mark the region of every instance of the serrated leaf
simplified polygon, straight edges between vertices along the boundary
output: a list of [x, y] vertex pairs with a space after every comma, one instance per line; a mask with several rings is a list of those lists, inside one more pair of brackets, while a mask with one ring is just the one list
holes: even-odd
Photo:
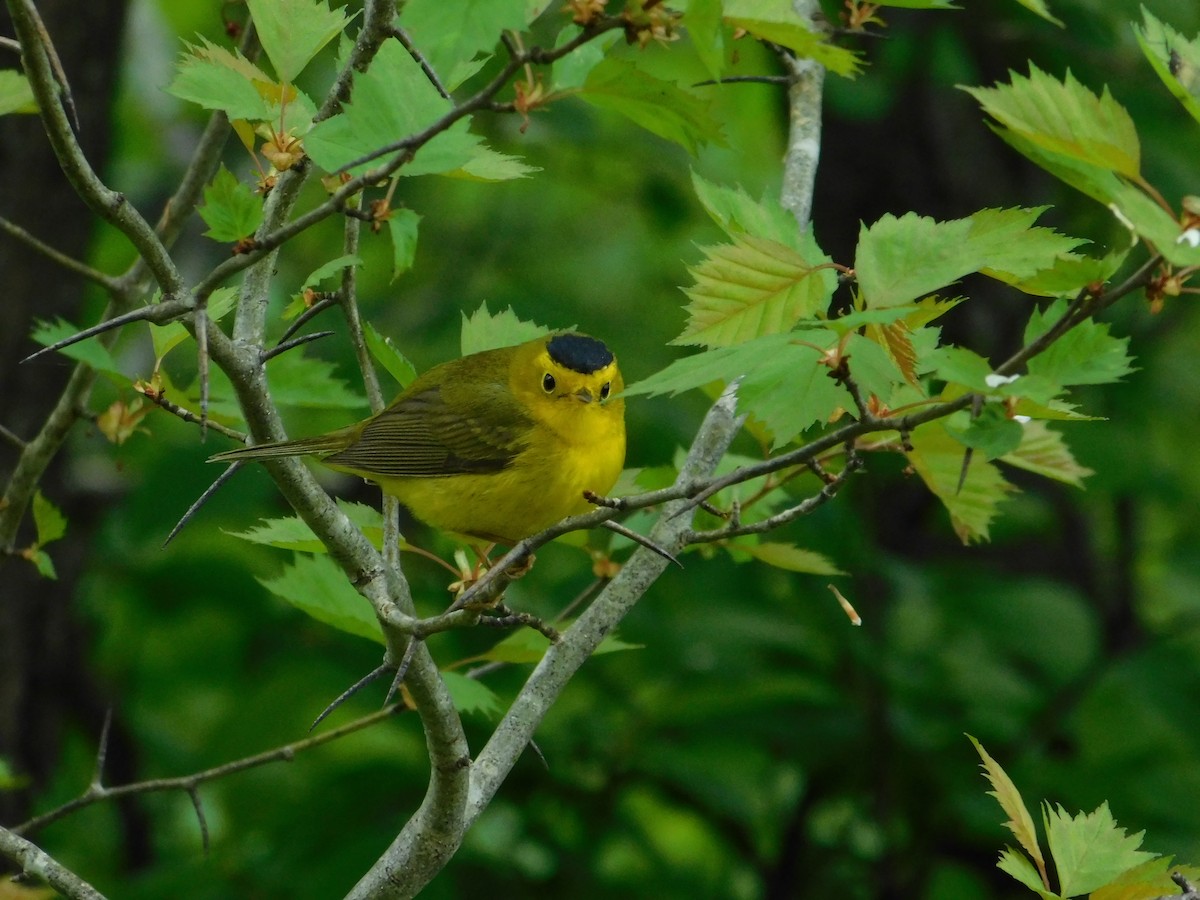
[[961, 385], [975, 392], [988, 393], [992, 390], [986, 380], [993, 371], [990, 363], [978, 354], [968, 349], [954, 346], [943, 346], [938, 348], [922, 360], [923, 369], [939, 379], [951, 383]]
[[272, 399], [277, 405], [321, 409], [359, 409], [366, 405], [365, 399], [359, 394], [351, 390], [345, 381], [336, 375], [336, 365], [326, 360], [293, 351], [271, 359], [268, 365], [268, 372]]
[[28, 552], [27, 557], [37, 570], [40, 575], [45, 578], [51, 580], [57, 580], [57, 573], [51, 557], [44, 550], [38, 549], [33, 549]]
[[1086, 240], [1060, 234], [1052, 229], [1033, 224], [1049, 207], [1030, 208], [984, 209], [968, 217], [971, 224], [969, 238], [984, 263], [979, 272], [1009, 284], [1031, 277], [1038, 272], [1052, 266], [1058, 258], [1087, 243]]
[[390, 338], [384, 337], [369, 321], [364, 326], [364, 335], [368, 349], [372, 356], [397, 382], [402, 388], [408, 386], [416, 377], [416, 370], [412, 363], [395, 347]]
[[798, 547], [790, 543], [766, 542], [756, 544], [741, 542], [736, 542], [734, 546], [759, 561], [771, 566], [788, 571], [807, 574], [832, 576], [846, 574], [822, 553]]
[[900, 218], [887, 214], [872, 225], [861, 229], [856, 253], [855, 272], [863, 301], [868, 308], [880, 308], [909, 303], [977, 270], [984, 262], [969, 242], [972, 223], [966, 219], [941, 222], [909, 213]]
[[1000, 855], [997, 867], [1011, 876], [1046, 900], [1061, 900], [1060, 895], [1046, 889], [1041, 882], [1040, 877], [1027, 857], [1007, 847]]
[[1002, 476], [994, 464], [979, 458], [972, 458], [960, 491], [959, 483], [963, 467], [965, 448], [947, 433], [942, 423], [936, 422], [919, 426], [910, 433], [912, 449], [907, 456], [913, 468], [929, 488], [948, 509], [955, 532], [964, 544], [988, 538], [989, 527], [1000, 503], [1012, 487]]
[[235, 50], [231, 51], [201, 37], [199, 45], [189, 45], [178, 64], [175, 78], [167, 89], [168, 93], [207, 109], [223, 111], [232, 120], [266, 121], [272, 118], [272, 93], [277, 100], [282, 96], [280, 87], [263, 71]]
[[325, 45], [342, 32], [349, 20], [342, 9], [332, 9], [322, 0], [247, 0], [257, 36], [281, 81], [290, 83]]
[[1125, 829], [1117, 826], [1105, 802], [1091, 814], [1069, 815], [1061, 805], [1056, 808], [1047, 803], [1042, 808], [1048, 843], [1058, 876], [1060, 892], [1063, 896], [1073, 896], [1089, 892], [1105, 885], [1127, 870], [1154, 858], [1158, 855], [1139, 850], [1144, 832], [1127, 836]]
[[65, 534], [67, 526], [67, 520], [60, 510], [47, 500], [40, 490], [36, 490], [32, 502], [32, 513], [35, 524], [38, 546], [43, 547], [47, 544], [59, 539]]
[[945, 425], [947, 432], [964, 445], [977, 451], [986, 459], [994, 459], [1015, 451], [1023, 440], [1024, 430], [1021, 424], [1007, 416], [1002, 405], [994, 402], [983, 405], [978, 415], [972, 416], [966, 412], [956, 414], [947, 419]]
[[[1129, 339], [1112, 337], [1109, 333], [1109, 325], [1088, 319], [1071, 329], [1028, 363], [1028, 374], [1058, 385], [1101, 384], [1116, 381], [1135, 370], [1127, 351]], [[1025, 330], [1025, 340], [1027, 344], [1042, 334], [1061, 317], [1066, 307], [1066, 300], [1057, 300], [1041, 312], [1035, 310]]]
[[470, 678], [455, 671], [443, 670], [440, 674], [444, 681], [455, 708], [460, 714], [477, 713], [489, 719], [493, 719], [501, 712], [503, 707], [497, 694], [479, 680]]
[[1143, 5], [1142, 10], [1143, 22], [1141, 26], [1134, 24], [1133, 29], [1144, 55], [1170, 92], [1196, 120], [1200, 122], [1200, 38], [1189, 40], [1169, 25], [1158, 20]]
[[[462, 313], [461, 350], [463, 356], [495, 348], [517, 345], [551, 332], [551, 330], [535, 323], [523, 320], [509, 307], [492, 315], [484, 302], [470, 317]], [[574, 326], [568, 326], [562, 330], [571, 330]]]
[[317, 268], [306, 278], [301, 287], [301, 292], [315, 287], [323, 281], [336, 275], [340, 278], [342, 271], [350, 266], [361, 267], [364, 261], [356, 255], [345, 254], [330, 260]]
[[246, 185], [241, 183], [223, 164], [211, 184], [204, 189], [204, 204], [196, 210], [210, 229], [204, 234], [220, 242], [231, 243], [253, 234], [263, 220], [263, 201]]
[[[772, 447], [777, 448], [791, 441], [814, 424], [826, 423], [841, 409], [847, 408], [851, 402], [850, 396], [830, 375], [830, 369], [822, 364], [823, 352], [813, 347], [789, 342], [745, 376], [739, 388], [739, 409], [749, 413], [766, 428], [772, 438]], [[810, 332], [817, 347], [829, 348], [836, 344], [836, 336], [830, 331]]]
[[266, 589], [316, 620], [350, 634], [366, 638], [384, 644], [384, 639], [379, 624], [368, 601], [356, 592], [337, 565], [326, 555], [299, 555], [274, 578], [261, 578], [257, 579]]
[[1084, 286], [1095, 283], [1105, 284], [1120, 267], [1131, 249], [1127, 246], [1114, 250], [1100, 258], [1069, 254], [1061, 255], [1048, 267], [1012, 285], [1022, 292], [1034, 295], [1054, 297], [1075, 296]]
[[1031, 64], [1028, 78], [1014, 73], [1010, 84], [989, 88], [964, 87], [993, 119], [1040, 148], [1135, 179], [1140, 174], [1140, 147], [1135, 127], [1128, 113], [1105, 89], [1100, 96], [1094, 95], [1069, 72], [1061, 82]]
[[596, 107], [621, 114], [655, 135], [683, 146], [690, 154], [695, 155], [701, 144], [725, 145], [718, 122], [710, 113], [710, 102], [686, 91], [673, 83], [657, 78], [627, 62], [607, 57], [590, 70], [579, 95]]
[[475, 181], [493, 183], [527, 177], [535, 172], [541, 171], [540, 167], [532, 166], [524, 162], [522, 158], [498, 152], [488, 147], [481, 145], [474, 148], [472, 157], [458, 169], [446, 172], [445, 176]]
[[725, 65], [724, 42], [724, 34], [721, 26], [722, 12], [722, 0], [690, 0], [684, 17], [683, 24], [701, 63], [711, 78], [715, 80], [720, 78]]
[[[430, 82], [420, 66], [397, 41], [387, 41], [381, 48], [367, 71], [356, 75], [352, 100], [343, 106], [343, 113], [318, 123], [305, 138], [305, 147], [310, 157], [322, 168], [333, 171], [361, 156], [422, 131], [450, 110], [451, 101], [443, 97]], [[458, 169], [472, 158], [480, 139], [468, 133], [466, 120], [461, 120], [420, 148], [414, 160], [400, 170], [402, 174], [425, 174]], [[358, 172], [368, 167], [369, 162], [350, 171]], [[405, 98], [403, 103], [396, 102], [397, 97]]]
[[1171, 874], [1177, 872], [1194, 884], [1200, 877], [1200, 870], [1195, 867], [1173, 865], [1171, 856], [1160, 856], [1127, 870], [1108, 884], [1092, 892], [1087, 900], [1159, 900], [1164, 897], [1178, 896], [1183, 900], [1179, 887], [1171, 878]]
[[457, 3], [447, 3], [443, 0], [407, 0], [401, 11], [401, 24], [449, 89], [456, 88], [471, 70], [470, 63], [477, 53], [495, 48], [503, 31], [524, 31], [529, 19], [527, 0], [467, 0]]
[[[125, 380], [109, 350], [100, 341], [98, 337], [91, 337], [56, 351], [62, 355], [86, 364], [99, 372], [103, 372]], [[37, 320], [31, 336], [34, 341], [44, 346], [48, 346], [79, 333], [82, 329], [65, 319], [59, 317], [53, 322]]]
[[421, 218], [419, 214], [409, 208], [402, 208], [393, 211], [387, 222], [392, 248], [392, 281], [409, 270], [414, 263], [418, 237], [418, 229]]
[[732, 27], [744, 29], [755, 37], [786, 47], [801, 57], [813, 59], [832, 72], [847, 77], [853, 77], [863, 68], [861, 55], [846, 48], [830, 43], [827, 36], [814, 30], [813, 26], [796, 12], [790, 0], [728, 0], [723, 4], [725, 19]]
[[[305, 553], [324, 553], [328, 550], [307, 524], [296, 515], [282, 518], [262, 519], [259, 524], [242, 532], [224, 531], [228, 535], [252, 543]], [[382, 548], [383, 526], [381, 513], [372, 507], [339, 499], [337, 505], [377, 548]]]
[[0, 73], [0, 115], [15, 113], [32, 114], [37, 112], [37, 106], [32, 89], [26, 77], [15, 69], [2, 69]]
[[812, 317], [826, 309], [836, 287], [836, 273], [830, 268], [816, 268], [829, 260], [823, 254], [810, 259], [780, 243], [748, 234], [734, 234], [732, 243], [704, 248], [705, 258], [699, 265], [688, 269], [695, 283], [684, 291], [691, 300], [687, 307], [689, 318], [685, 331], [670, 343], [714, 347], [735, 345], [756, 337], [788, 331], [799, 319]]
[[[1009, 818], [1004, 824], [1014, 835], [1022, 847], [1036, 863], [1040, 872], [1045, 872], [1045, 864], [1033, 820], [1015, 785], [1003, 769], [987, 752], [976, 738], [968, 734], [968, 738], [981, 758], [985, 774], [993, 789], [989, 794], [997, 799], [1002, 809]], [[1036, 890], [1045, 887], [1041, 875], [1035, 875], [1035, 885], [1028, 885]]]
[[1019, 4], [1047, 21], [1061, 28], [1065, 27], [1065, 23], [1052, 14], [1045, 0], [1016, 0]]
[[756, 202], [740, 186], [730, 187], [707, 181], [693, 170], [692, 181], [698, 199], [715, 222], [731, 237], [744, 233], [775, 241], [799, 252], [803, 251], [802, 234], [792, 213], [784, 208], [774, 196], [768, 196]]
[[1121, 188], [1123, 183], [1120, 177], [1108, 168], [1083, 161], [1068, 155], [1043, 148], [1019, 133], [999, 126], [994, 123], [987, 123], [993, 132], [1017, 151], [1068, 185], [1103, 204], [1108, 204]]
[[1092, 474], [1093, 470], [1079, 464], [1067, 446], [1061, 434], [1051, 429], [1043, 422], [1035, 420], [1024, 424], [1022, 441], [1015, 450], [1001, 457], [1003, 462], [1052, 479], [1080, 488], [1084, 487], [1082, 479]]
[[1132, 227], [1138, 236], [1154, 247], [1170, 262], [1178, 266], [1200, 266], [1200, 246], [1193, 246], [1182, 238], [1185, 229], [1172, 215], [1140, 189], [1128, 184], [1121, 184], [1115, 190], [1109, 206], [1124, 227]]

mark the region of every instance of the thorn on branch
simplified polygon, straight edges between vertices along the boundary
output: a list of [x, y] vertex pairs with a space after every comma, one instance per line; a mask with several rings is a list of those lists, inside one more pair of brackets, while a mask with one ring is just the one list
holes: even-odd
[[91, 790], [103, 790], [103, 775], [109, 744], [110, 734], [113, 712], [111, 705], [106, 711], [99, 742], [91, 785]]
[[0, 438], [11, 445], [19, 451], [23, 451], [27, 445], [26, 441], [4, 426], [0, 423]]
[[320, 713], [309, 727], [308, 733], [312, 732], [319, 724], [341, 705], [362, 689], [375, 681], [390, 670], [390, 666], [385, 662], [349, 687]]
[[262, 354], [262, 360], [264, 363], [290, 350], [303, 345], [335, 334], [335, 331], [322, 331], [301, 336], [280, 343], [270, 350]]
[[402, 685], [406, 677], [419, 639], [413, 635], [409, 640], [395, 674], [384, 701], [384, 707], [390, 706], [394, 696]]
[[441, 81], [430, 63], [412, 41], [410, 37], [404, 29], [397, 26], [392, 26], [387, 29], [388, 34], [396, 39], [419, 65], [426, 77], [444, 99], [451, 99], [450, 93]]
[[280, 338], [281, 343], [287, 340], [306, 323], [324, 311], [338, 304], [340, 297], [336, 292], [313, 292], [312, 297], [317, 301], [298, 316], [288, 327]]
[[187, 788], [187, 792], [192, 802], [201, 833], [203, 853], [207, 858], [210, 848], [210, 842], [209, 831], [201, 799], [199, 793], [198, 786], [194, 785]]
[[233, 475], [244, 464], [241, 460], [231, 464], [201, 495], [188, 509], [172, 529], [162, 544], [161, 549], [165, 549], [183, 528], [190, 522], [203, 506]]
[[692, 87], [710, 86], [717, 85], [743, 83], [755, 83], [773, 85], [789, 86], [795, 81], [794, 77], [785, 75], [743, 75], [741, 76], [732, 76], [716, 79], [710, 79], [694, 83]]
[[160, 325], [168, 323], [189, 313], [193, 308], [192, 304], [184, 300], [173, 300], [145, 306], [103, 321], [95, 325], [45, 347], [22, 359], [20, 363], [27, 363], [47, 354], [58, 351], [92, 337], [98, 336], [116, 328], [138, 321], [145, 321]]
[[613, 520], [608, 520], [600, 524], [605, 528], [625, 537], [647, 549], [679, 567], [683, 568], [682, 564], [676, 556], [650, 538], [639, 533]]

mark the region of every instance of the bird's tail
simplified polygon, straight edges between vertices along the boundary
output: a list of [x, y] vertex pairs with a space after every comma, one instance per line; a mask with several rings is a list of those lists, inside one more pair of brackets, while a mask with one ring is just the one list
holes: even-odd
[[310, 455], [322, 456], [344, 449], [347, 445], [348, 439], [346, 432], [336, 431], [328, 434], [293, 440], [260, 444], [235, 449], [216, 454], [209, 458], [208, 462], [226, 462], [249, 461]]

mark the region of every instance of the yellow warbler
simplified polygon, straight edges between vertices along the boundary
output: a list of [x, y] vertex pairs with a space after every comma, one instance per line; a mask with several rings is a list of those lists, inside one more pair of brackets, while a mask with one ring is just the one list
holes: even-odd
[[320, 436], [247, 447], [217, 454], [210, 461], [259, 460], [310, 454], [332, 469], [361, 476], [398, 498], [416, 517], [437, 528], [507, 545], [540, 531], [564, 517], [589, 510], [584, 490], [603, 495], [611, 489], [623, 468], [625, 452], [624, 401], [618, 396], [624, 385], [615, 357], [602, 341], [576, 332], [545, 335], [520, 345], [476, 353], [434, 367], [413, 381], [386, 409], [361, 422]]

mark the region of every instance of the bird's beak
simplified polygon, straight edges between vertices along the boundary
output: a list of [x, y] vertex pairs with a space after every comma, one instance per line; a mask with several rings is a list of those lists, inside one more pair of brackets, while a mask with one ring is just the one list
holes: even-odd
[[579, 391], [575, 392], [574, 397], [584, 403], [591, 403], [594, 399], [593, 395], [589, 389], [585, 388], [581, 388]]

